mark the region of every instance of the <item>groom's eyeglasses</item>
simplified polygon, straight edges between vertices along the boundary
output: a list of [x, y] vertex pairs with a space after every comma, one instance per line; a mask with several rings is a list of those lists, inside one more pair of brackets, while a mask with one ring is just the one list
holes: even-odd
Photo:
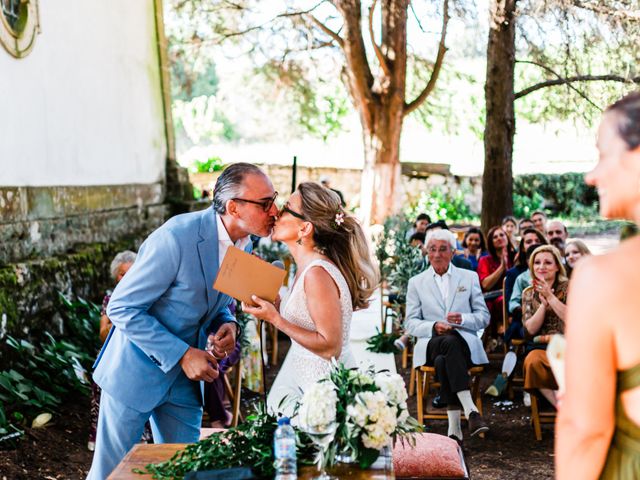
[[261, 207], [264, 212], [268, 212], [274, 204], [278, 195], [278, 192], [275, 192], [272, 198], [265, 200], [259, 201], [240, 198], [232, 198], [232, 200], [237, 201], [258, 205]]
[[306, 217], [300, 213], [297, 212], [290, 209], [286, 203], [279, 211], [278, 213], [278, 217], [282, 216], [283, 213], [288, 213], [295, 217], [304, 221], [307, 221]]

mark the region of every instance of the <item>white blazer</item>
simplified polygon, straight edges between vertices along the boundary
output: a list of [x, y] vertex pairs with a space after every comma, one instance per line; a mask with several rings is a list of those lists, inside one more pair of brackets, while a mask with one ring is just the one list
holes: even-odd
[[408, 285], [405, 324], [405, 328], [407, 333], [417, 338], [413, 356], [413, 368], [424, 365], [427, 360], [426, 352], [428, 343], [432, 336], [432, 330], [435, 323], [439, 321], [446, 322], [446, 315], [450, 312], [462, 313], [462, 323], [457, 329], [469, 346], [472, 362], [477, 365], [488, 363], [488, 359], [483, 347], [480, 337], [490, 321], [490, 315], [482, 293], [478, 276], [476, 272], [466, 270], [450, 265], [451, 275], [449, 286], [447, 305], [446, 306], [434, 277], [435, 272], [432, 267], [410, 279]]

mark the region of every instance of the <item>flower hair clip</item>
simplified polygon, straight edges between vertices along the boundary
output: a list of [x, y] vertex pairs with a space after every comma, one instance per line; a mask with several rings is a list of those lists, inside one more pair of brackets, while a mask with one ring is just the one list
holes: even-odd
[[335, 216], [334, 221], [334, 228], [337, 229], [341, 226], [345, 219], [344, 216], [345, 216], [344, 212], [338, 211]]

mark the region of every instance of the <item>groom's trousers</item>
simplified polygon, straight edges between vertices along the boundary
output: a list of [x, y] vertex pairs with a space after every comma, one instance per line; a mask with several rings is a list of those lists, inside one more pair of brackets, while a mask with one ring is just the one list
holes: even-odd
[[[165, 396], [151, 412], [140, 412], [123, 404], [103, 390], [101, 396], [95, 451], [91, 468], [87, 480], [105, 480], [134, 445], [140, 441], [146, 422], [149, 418], [155, 443], [191, 443], [198, 442], [202, 418], [202, 407], [199, 383], [190, 380], [181, 372]], [[136, 388], [134, 379], [130, 388]]]

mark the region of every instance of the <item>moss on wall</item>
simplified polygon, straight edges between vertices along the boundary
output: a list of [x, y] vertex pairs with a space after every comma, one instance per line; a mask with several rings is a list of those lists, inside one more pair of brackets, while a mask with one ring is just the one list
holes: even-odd
[[4, 314], [7, 320], [4, 333], [21, 336], [28, 333], [52, 330], [50, 318], [58, 306], [58, 292], [76, 295], [99, 303], [106, 290], [114, 286], [109, 273], [109, 265], [115, 255], [122, 250], [129, 249], [136, 250], [142, 239], [137, 238], [115, 242], [84, 245], [67, 254], [36, 260], [12, 264], [0, 268], [0, 318]]

